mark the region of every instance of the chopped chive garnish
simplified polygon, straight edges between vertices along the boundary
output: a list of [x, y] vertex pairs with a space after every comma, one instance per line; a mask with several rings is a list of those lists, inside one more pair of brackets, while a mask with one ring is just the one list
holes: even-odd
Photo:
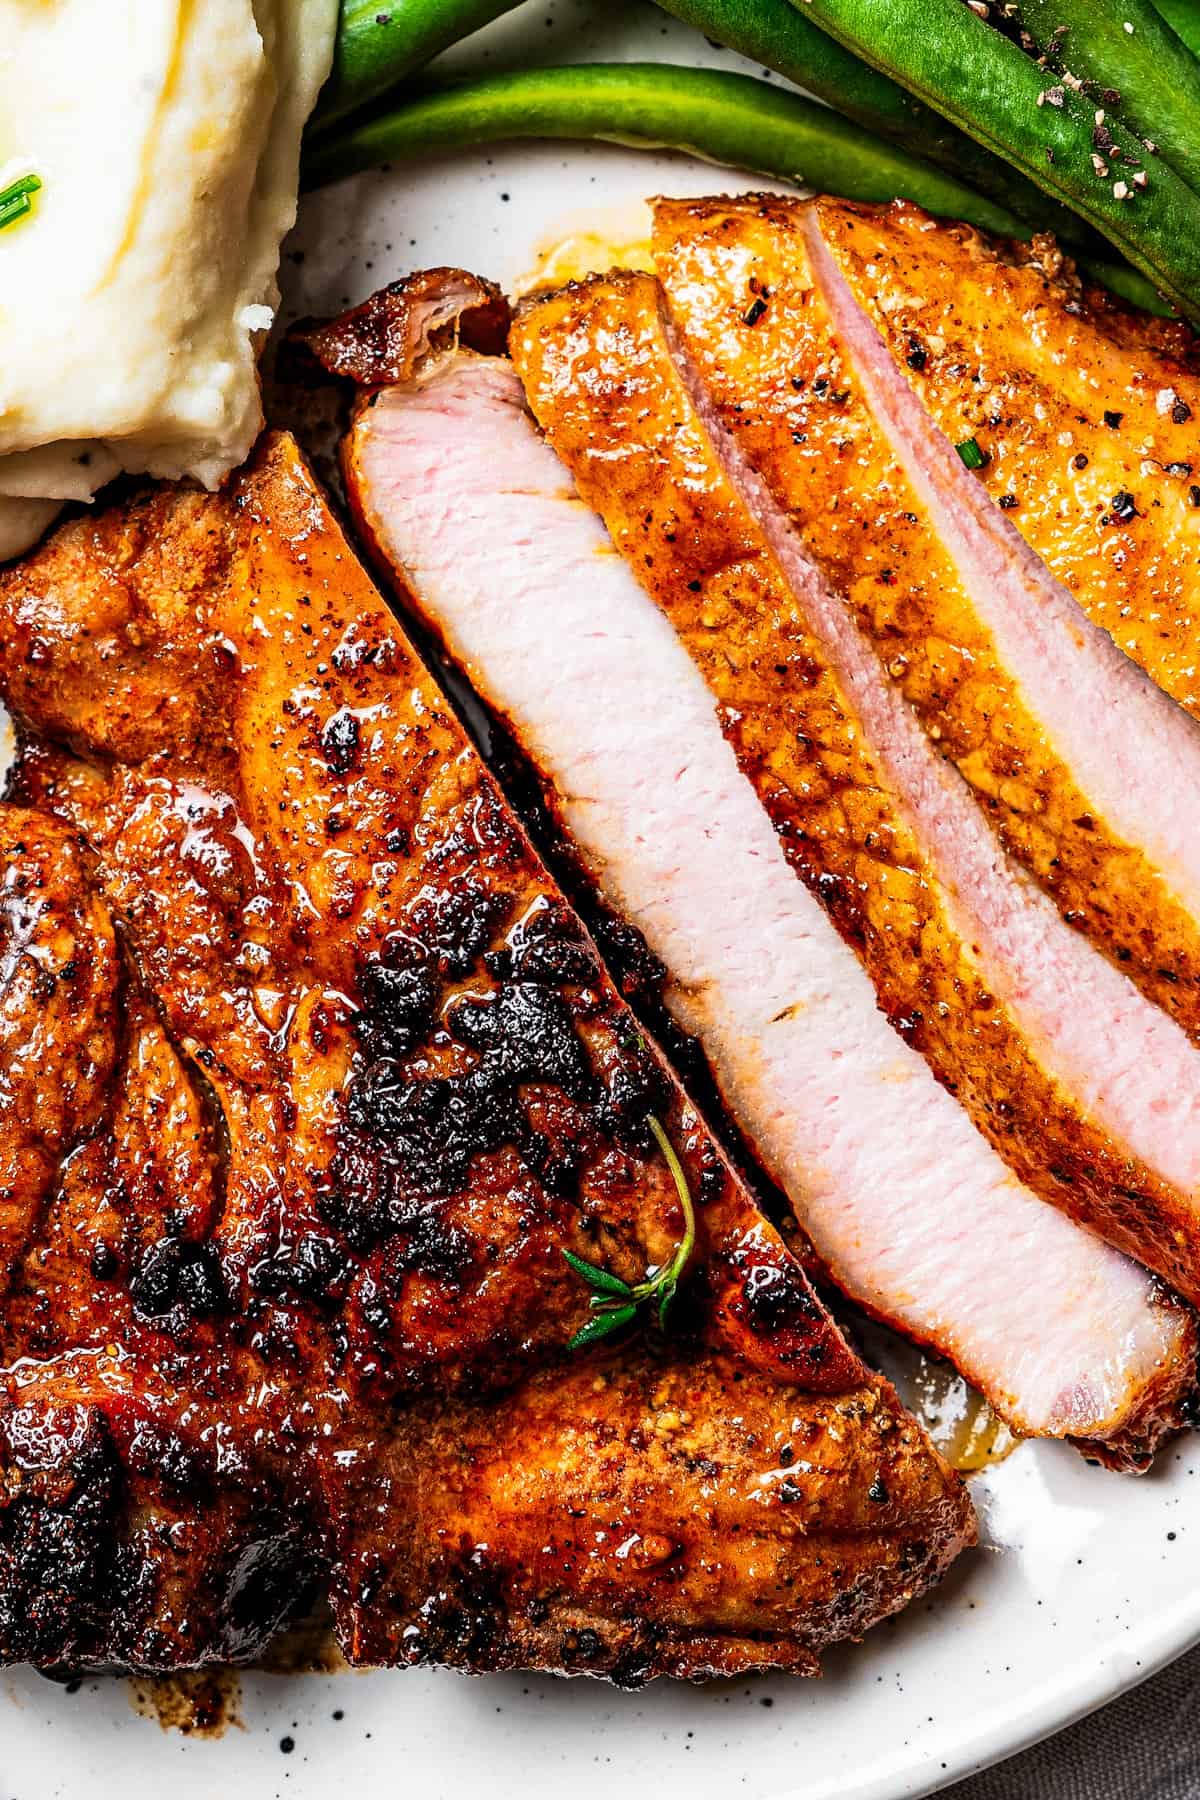
[[42, 188], [41, 179], [35, 174], [26, 174], [0, 190], [0, 230], [16, 222], [30, 213], [32, 209], [32, 196]]
[[968, 469], [977, 470], [984, 466], [986, 458], [977, 441], [974, 437], [970, 437], [956, 444], [956, 450], [963, 463]]
[[12, 224], [29, 213], [32, 209], [32, 204], [28, 195], [19, 195], [8, 201], [0, 204], [0, 230]]

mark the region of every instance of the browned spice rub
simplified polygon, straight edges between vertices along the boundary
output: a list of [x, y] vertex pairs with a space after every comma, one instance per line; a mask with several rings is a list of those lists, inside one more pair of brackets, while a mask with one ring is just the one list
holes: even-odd
[[1093, 1123], [1088, 1107], [1043, 1065], [1008, 1004], [997, 998], [973, 944], [960, 934], [944, 887], [860, 721], [751, 514], [735, 489], [685, 389], [666, 341], [655, 278], [631, 274], [594, 281], [525, 306], [513, 330], [511, 350], [538, 420], [648, 592], [665, 613], [709, 682], [723, 728], [769, 813], [790, 861], [864, 959], [886, 1012], [1027, 1184], [1159, 1272], [1189, 1297], [1200, 1295], [1200, 1232], [1186, 1199]]
[[[811, 270], [803, 232], [805, 205], [758, 195], [742, 201], [662, 201], [655, 206], [655, 258], [666, 294], [681, 297], [675, 317], [713, 401], [838, 594], [843, 596], [932, 740], [975, 790], [1010, 853], [1053, 895], [1063, 913], [1193, 1035], [1200, 1034], [1200, 926], [1137, 845], [1126, 842], [1077, 783], [1068, 764], [1028, 705], [917, 492], [873, 416], [859, 376], [840, 343]], [[919, 373], [930, 365], [927, 337], [941, 338], [943, 323], [923, 297], [920, 308], [929, 330], [905, 340], [905, 364]], [[823, 228], [850, 235], [858, 216], [839, 203], [818, 202]]]
[[[0, 1316], [0, 1658], [60, 1667], [170, 1668], [251, 1656], [318, 1591], [327, 1589], [351, 1660], [558, 1667], [626, 1680], [778, 1666], [812, 1672], [823, 1644], [859, 1631], [927, 1586], [974, 1534], [967, 1497], [887, 1386], [862, 1367], [626, 1008], [452, 714], [355, 561], [290, 439], [274, 437], [220, 499], [162, 490], [64, 528], [32, 559], [0, 577], [0, 685], [22, 725], [13, 805], [0, 812], [6, 867], [0, 961], [18, 972], [0, 994], [0, 1054], [15, 1077], [32, 1050], [62, 1078], [58, 1113], [0, 1112], [0, 1150], [25, 1184], [1, 1219], [12, 1286]], [[640, 1329], [593, 1354], [567, 1350], [589, 1307], [564, 1248], [633, 1281], [668, 1258], [683, 1229], [679, 1197], [646, 1122], [654, 1113], [679, 1149], [697, 1205], [699, 1239], [666, 1340]], [[31, 908], [53, 981], [39, 985], [27, 970]]]
[[1184, 326], [1147, 326], [1093, 294], [1086, 298], [1052, 263], [1028, 259], [966, 226], [934, 221], [907, 203], [880, 209], [825, 203], [824, 232], [843, 272], [937, 424], [955, 444], [973, 435], [987, 460], [978, 475], [1024, 537], [1095, 622], [1174, 699], [1200, 717], [1200, 390], [1194, 339]]

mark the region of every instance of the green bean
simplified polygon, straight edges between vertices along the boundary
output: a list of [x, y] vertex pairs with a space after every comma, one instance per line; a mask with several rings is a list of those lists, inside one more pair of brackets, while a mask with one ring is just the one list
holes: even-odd
[[[1101, 177], [1092, 164], [1095, 102], [1054, 80], [1017, 46], [958, 0], [793, 0], [814, 23], [905, 87], [1087, 219], [1192, 323], [1200, 322], [1200, 199], [1170, 167], [1157, 160], [1144, 190], [1114, 173]], [[1145, 149], [1124, 127], [1112, 126], [1112, 138], [1132, 176]]]
[[[1200, 190], [1200, 64], [1149, 0], [1019, 0], [1019, 20], [1054, 69], [1063, 69], [1074, 78], [1096, 84], [1101, 91], [1094, 103], [1116, 114], [1142, 138], [1152, 140], [1163, 158], [1195, 189]], [[1114, 167], [1114, 178], [1120, 177], [1121, 167]]]
[[385, 162], [427, 155], [433, 151], [516, 138], [600, 139], [631, 146], [684, 150], [706, 160], [796, 182], [861, 201], [885, 203], [897, 197], [909, 198], [934, 214], [958, 218], [1003, 235], [1024, 235], [1024, 227], [1011, 213], [937, 169], [871, 137], [859, 127], [812, 101], [742, 74], [653, 64], [594, 64], [504, 74], [426, 94], [386, 114], [324, 134], [308, 144], [304, 167], [306, 184], [318, 185]]
[[1195, 0], [1155, 0], [1156, 9], [1195, 56], [1200, 57], [1200, 7]]
[[332, 73], [321, 95], [315, 121], [317, 130], [356, 109], [413, 74], [446, 49], [516, 7], [522, 0], [342, 0]]
[[1129, 264], [1100, 258], [1079, 257], [1079, 266], [1093, 281], [1136, 308], [1161, 317], [1174, 317], [1174, 310], [1164, 302], [1152, 284]]
[[1098, 235], [1071, 212], [921, 103], [885, 75], [872, 68], [813, 25], [785, 0], [656, 0], [662, 8], [728, 48], [786, 77], [874, 134], [942, 168], [1020, 217], [1036, 230], [1053, 232], [1065, 243], [1099, 251]]
[[[898, 197], [910, 199], [933, 214], [955, 218], [1005, 236], [1028, 238], [1027, 225], [992, 202], [900, 150], [879, 143], [824, 107], [742, 75], [659, 65], [585, 65], [496, 76], [424, 95], [385, 115], [347, 124], [305, 145], [304, 185], [315, 187], [381, 164], [509, 138], [601, 139], [633, 147], [679, 149], [715, 163], [736, 166], [864, 202], [885, 204]], [[1082, 265], [1096, 280], [1146, 310], [1165, 312], [1153, 285], [1127, 266], [1081, 258]]]

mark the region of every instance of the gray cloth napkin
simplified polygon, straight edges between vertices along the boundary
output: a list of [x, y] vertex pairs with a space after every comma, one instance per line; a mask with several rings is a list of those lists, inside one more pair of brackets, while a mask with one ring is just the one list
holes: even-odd
[[1196, 1648], [1149, 1681], [1121, 1697], [1106, 1708], [1018, 1756], [942, 1791], [942, 1800], [1104, 1800], [1200, 1800], [1200, 1648]]

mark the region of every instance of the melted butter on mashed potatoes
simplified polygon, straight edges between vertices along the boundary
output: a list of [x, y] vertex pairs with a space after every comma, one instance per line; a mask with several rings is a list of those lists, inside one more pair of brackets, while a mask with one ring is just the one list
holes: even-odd
[[0, 233], [0, 558], [15, 554], [35, 538], [63, 500], [85, 500], [120, 470], [215, 484], [245, 457], [262, 423], [255, 355], [274, 317], [279, 244], [295, 218], [300, 134], [330, 65], [339, 0], [0, 0], [0, 187], [31, 171], [43, 180], [31, 215]]

